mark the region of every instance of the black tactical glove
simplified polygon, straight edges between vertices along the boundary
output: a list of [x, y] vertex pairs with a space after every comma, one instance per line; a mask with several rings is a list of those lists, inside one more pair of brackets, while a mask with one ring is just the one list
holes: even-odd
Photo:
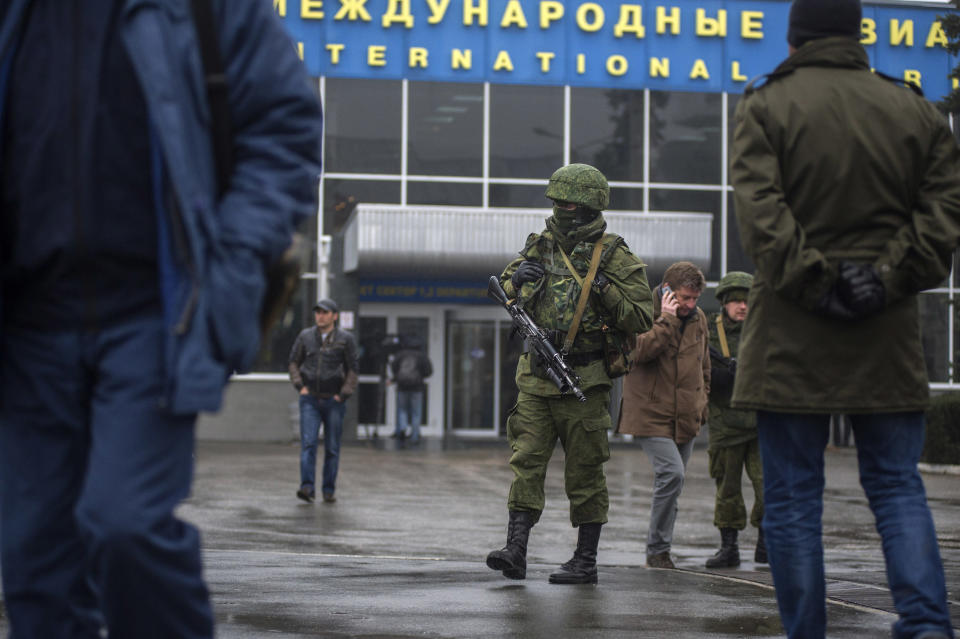
[[606, 287], [610, 284], [610, 280], [606, 275], [601, 272], [598, 272], [593, 281], [593, 287], [598, 293], [602, 293]]
[[525, 260], [518, 265], [518, 267], [511, 277], [511, 282], [515, 291], [519, 291], [523, 283], [530, 282], [537, 282], [544, 274], [544, 268], [538, 263], [533, 261]]
[[860, 318], [875, 314], [885, 307], [885, 287], [875, 269], [870, 265], [862, 265], [844, 261], [839, 263], [839, 271], [837, 285], [841, 297], [856, 317]]
[[821, 300], [817, 308], [818, 312], [837, 319], [856, 320], [875, 314], [885, 307], [885, 288], [874, 268], [869, 265], [860, 265], [846, 261], [841, 261], [838, 266], [838, 277], [828, 292]]

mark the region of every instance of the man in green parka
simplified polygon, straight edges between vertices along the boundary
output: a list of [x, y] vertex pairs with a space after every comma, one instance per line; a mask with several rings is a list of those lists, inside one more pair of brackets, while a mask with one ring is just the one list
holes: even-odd
[[540, 328], [546, 331], [580, 378], [586, 402], [559, 391], [530, 351], [521, 355], [515, 376], [520, 395], [507, 420], [507, 436], [513, 452], [509, 463], [515, 475], [508, 498], [509, 521], [506, 547], [489, 553], [486, 564], [511, 579], [525, 579], [529, 530], [538, 522], [545, 503], [544, 482], [548, 463], [559, 438], [565, 453], [565, 488], [570, 504], [570, 521], [578, 530], [578, 542], [573, 557], [548, 578], [552, 584], [597, 583], [596, 557], [601, 527], [607, 521], [608, 495], [602, 464], [610, 457], [607, 435], [611, 420], [608, 410], [611, 375], [623, 373], [610, 367], [614, 355], [627, 352], [636, 334], [648, 330], [652, 323], [652, 299], [643, 264], [618, 235], [605, 233], [606, 223], [601, 212], [609, 203], [609, 186], [603, 174], [591, 165], [573, 164], [558, 169], [550, 179], [545, 195], [553, 202], [553, 214], [540, 234], [531, 234], [519, 256], [506, 267], [500, 279], [507, 296], [525, 309]]
[[917, 464], [922, 451], [929, 389], [921, 344], [917, 294], [946, 280], [960, 236], [960, 151], [943, 115], [917, 93], [871, 71], [869, 59], [861, 43], [861, 8], [858, 0], [794, 0], [787, 35], [791, 55], [763, 80], [749, 84], [737, 107], [731, 173], [741, 239], [756, 268], [742, 340], [732, 406], [756, 411], [764, 474], [764, 533], [782, 621], [789, 637], [824, 637], [826, 618], [822, 533], [823, 456], [832, 412], [850, 415], [857, 447], [860, 477], [881, 537], [890, 588], [899, 617], [893, 627], [893, 637], [952, 637], [943, 572], [934, 526]]
[[747, 516], [741, 482], [744, 469], [753, 486], [754, 500], [750, 515], [750, 524], [757, 528], [757, 542], [754, 555], [755, 563], [767, 563], [767, 556], [761, 523], [763, 512], [763, 480], [755, 411], [730, 408], [730, 400], [737, 368], [737, 359], [742, 327], [748, 312], [748, 295], [754, 277], [746, 272], [734, 271], [725, 275], [718, 284], [715, 295], [721, 304], [721, 311], [711, 317], [708, 323], [711, 358], [711, 385], [709, 397], [709, 471], [717, 486], [714, 521], [721, 534], [721, 546], [717, 553], [706, 561], [706, 568], [737, 567], [740, 563], [738, 533], [746, 527]]

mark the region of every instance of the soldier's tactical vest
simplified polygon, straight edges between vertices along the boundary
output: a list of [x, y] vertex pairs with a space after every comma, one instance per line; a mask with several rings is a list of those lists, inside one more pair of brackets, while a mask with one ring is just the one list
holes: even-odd
[[[544, 277], [532, 284], [524, 284], [519, 293], [519, 301], [539, 326], [549, 333], [555, 346], [560, 349], [573, 321], [582, 286], [591, 286], [590, 282], [579, 283], [587, 274], [594, 247], [594, 242], [580, 241], [567, 256], [577, 273], [575, 278], [566, 264], [551, 231], [530, 234], [520, 255], [538, 262], [544, 267]], [[610, 327], [596, 293], [592, 293], [585, 308], [567, 361], [576, 367], [591, 360], [604, 358], [612, 340], [620, 351], [622, 336]], [[614, 234], [603, 234], [598, 240], [603, 246], [601, 254], [599, 271], [603, 271], [618, 244], [623, 244], [622, 238]], [[622, 373], [607, 371], [615, 376]]]

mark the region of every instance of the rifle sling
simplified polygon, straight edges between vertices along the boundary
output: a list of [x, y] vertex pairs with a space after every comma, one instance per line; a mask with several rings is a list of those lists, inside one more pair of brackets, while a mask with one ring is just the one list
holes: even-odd
[[598, 240], [594, 246], [588, 271], [585, 278], [581, 278], [563, 249], [559, 244], [556, 245], [567, 267], [575, 279], [581, 286], [581, 292], [573, 319], [564, 341], [562, 349], [564, 353], [569, 353], [574, 341], [590, 293], [591, 285], [598, 269], [603, 247], [602, 242]]
[[722, 312], [716, 316], [716, 320], [717, 330], [723, 356], [728, 359], [730, 358], [730, 352], [723, 325], [722, 318]]

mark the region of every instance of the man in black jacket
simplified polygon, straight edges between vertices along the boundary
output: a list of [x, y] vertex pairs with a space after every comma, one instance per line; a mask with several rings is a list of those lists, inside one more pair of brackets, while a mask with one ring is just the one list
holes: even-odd
[[334, 494], [339, 462], [339, 453], [346, 399], [355, 391], [357, 384], [358, 359], [356, 342], [352, 334], [336, 327], [340, 309], [332, 299], [321, 299], [314, 307], [316, 325], [305, 329], [299, 334], [292, 348], [289, 359], [289, 372], [291, 381], [299, 393], [301, 448], [300, 465], [301, 481], [296, 496], [307, 502], [312, 502], [315, 496], [316, 449], [320, 425], [324, 427], [324, 459], [322, 485], [323, 501], [336, 502]]

